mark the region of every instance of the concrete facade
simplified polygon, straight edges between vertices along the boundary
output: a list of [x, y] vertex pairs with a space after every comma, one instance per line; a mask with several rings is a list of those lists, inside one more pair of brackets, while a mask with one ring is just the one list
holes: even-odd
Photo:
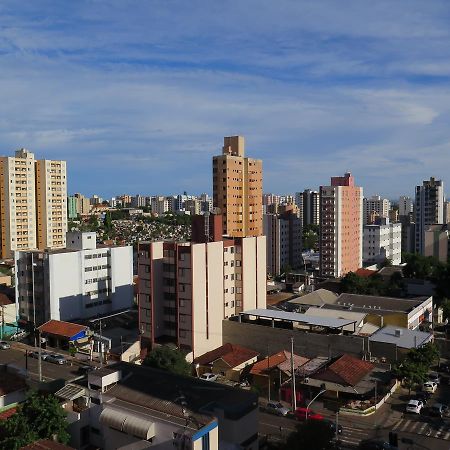
[[388, 199], [384, 199], [377, 195], [369, 198], [364, 198], [363, 203], [363, 215], [364, 225], [373, 223], [376, 217], [383, 218], [388, 218], [391, 204]]
[[355, 271], [362, 266], [363, 217], [363, 188], [355, 186], [354, 178], [349, 172], [342, 177], [332, 177], [330, 186], [320, 186], [320, 220], [321, 224], [319, 237], [320, 255], [320, 275], [328, 277], [340, 277], [351, 271]]
[[443, 225], [432, 225], [427, 228], [425, 232], [424, 252], [424, 256], [430, 256], [435, 258], [444, 263], [448, 263], [449, 251], [449, 224]]
[[221, 321], [246, 309], [266, 306], [266, 240], [264, 236], [204, 243], [184, 243], [166, 242], [140, 243], [138, 249], [139, 301], [139, 315], [142, 349], [149, 349], [158, 341], [167, 339], [193, 352], [194, 357], [207, 352], [222, 345]]
[[244, 138], [240, 136], [224, 137], [223, 155], [213, 157], [213, 201], [214, 207], [219, 208], [223, 218], [224, 235], [235, 237], [262, 236], [263, 232], [262, 213], [262, 161], [244, 157]]
[[365, 264], [375, 264], [380, 263], [387, 259], [391, 261], [393, 265], [397, 265], [401, 263], [401, 253], [402, 227], [401, 223], [389, 223], [389, 219], [383, 219], [372, 225], [365, 225], [363, 232], [363, 260]]
[[422, 186], [416, 186], [415, 208], [416, 230], [416, 252], [423, 255], [425, 251], [425, 230], [431, 225], [444, 223], [444, 186], [442, 181], [431, 177], [430, 180], [424, 180]]
[[[16, 301], [19, 317], [23, 320], [39, 325], [51, 319], [66, 321], [91, 318], [128, 308], [134, 304], [132, 246], [96, 248], [95, 233], [77, 233], [67, 233], [68, 248], [52, 251], [15, 252], [16, 284]], [[89, 244], [77, 246], [76, 236], [80, 237], [79, 244], [89, 242]]]
[[267, 272], [273, 275], [277, 275], [281, 274], [284, 268], [288, 266], [292, 268], [299, 268], [302, 263], [302, 231], [301, 220], [292, 212], [282, 215], [264, 214], [263, 229], [267, 244]]

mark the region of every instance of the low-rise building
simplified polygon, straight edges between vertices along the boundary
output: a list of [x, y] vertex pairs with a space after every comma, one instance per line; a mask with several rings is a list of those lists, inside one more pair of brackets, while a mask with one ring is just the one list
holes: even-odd
[[100, 447], [105, 450], [120, 449], [150, 449], [155, 447], [165, 450], [177, 449], [208, 450], [223, 448], [242, 448], [253, 450], [258, 449], [258, 409], [257, 396], [249, 392], [192, 378], [177, 375], [151, 368], [124, 363], [111, 367], [89, 372], [87, 385], [69, 384], [55, 394], [61, 400], [67, 415], [71, 437], [70, 445], [78, 449], [84, 449], [90, 446]]
[[51, 319], [66, 321], [83, 320], [132, 307], [134, 298], [133, 287], [133, 263], [132, 246], [114, 247], [96, 247], [96, 233], [68, 232], [67, 237], [67, 248], [56, 250], [15, 252], [16, 294], [16, 302], [20, 319], [31, 324], [40, 325]]
[[199, 376], [204, 373], [211, 373], [224, 375], [228, 379], [232, 381], [239, 381], [242, 372], [246, 367], [250, 366], [257, 361], [259, 353], [250, 349], [237, 345], [233, 345], [227, 343], [218, 348], [204, 354], [194, 360], [197, 374]]

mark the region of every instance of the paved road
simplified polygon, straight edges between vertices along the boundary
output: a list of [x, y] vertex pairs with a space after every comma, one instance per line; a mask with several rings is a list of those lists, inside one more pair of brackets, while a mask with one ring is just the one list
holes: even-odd
[[[38, 360], [30, 357], [26, 358], [25, 349], [13, 348], [8, 350], [0, 350], [0, 364], [8, 364], [27, 372], [31, 379], [38, 379]], [[59, 365], [44, 361], [42, 361], [42, 373], [44, 380], [52, 381], [52, 380], [61, 378], [67, 380], [73, 379], [77, 376], [78, 364], [71, 365], [69, 364]]]

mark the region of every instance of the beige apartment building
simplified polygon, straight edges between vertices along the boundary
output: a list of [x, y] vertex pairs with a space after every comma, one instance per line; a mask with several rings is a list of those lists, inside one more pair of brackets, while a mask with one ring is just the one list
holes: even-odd
[[261, 236], [263, 232], [262, 209], [262, 161], [245, 157], [245, 148], [244, 137], [240, 136], [224, 137], [223, 155], [213, 157], [213, 201], [214, 207], [219, 208], [223, 218], [223, 230], [225, 235], [233, 237]]
[[66, 161], [40, 160], [36, 162], [36, 195], [37, 209], [37, 247], [41, 250], [48, 248], [64, 248], [66, 244], [66, 234], [68, 225], [67, 212], [67, 192]]
[[255, 237], [228, 239], [205, 243], [149, 242], [141, 242], [138, 247], [139, 303], [139, 318], [141, 337], [141, 348], [143, 352], [151, 349], [156, 342], [171, 342], [193, 353], [193, 357], [201, 355], [222, 345], [222, 321], [245, 310], [266, 307], [266, 237]]
[[1, 258], [10, 258], [15, 250], [30, 250], [38, 248], [57, 248], [65, 246], [65, 234], [67, 230], [67, 214], [66, 163], [62, 161], [36, 161], [33, 153], [25, 149], [16, 150], [14, 157], [0, 157], [0, 211], [1, 233]]
[[326, 277], [339, 277], [344, 276], [351, 271], [355, 271], [362, 266], [363, 232], [363, 188], [355, 186], [354, 178], [349, 172], [342, 177], [331, 177], [331, 186], [320, 186], [320, 234], [319, 238], [320, 254], [320, 275]]

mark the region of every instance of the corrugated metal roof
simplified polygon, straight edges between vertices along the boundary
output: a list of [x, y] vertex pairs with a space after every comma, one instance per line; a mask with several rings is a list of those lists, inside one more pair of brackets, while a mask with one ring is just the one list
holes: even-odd
[[340, 328], [357, 322], [354, 320], [349, 320], [312, 316], [304, 314], [282, 311], [263, 309], [255, 309], [242, 312], [241, 315], [248, 315], [271, 319], [283, 320], [311, 326], [317, 326], [331, 328]]
[[141, 439], [148, 440], [155, 436], [155, 426], [153, 422], [129, 412], [110, 407], [106, 407], [100, 415], [100, 422], [112, 428], [130, 435], [135, 436]]
[[80, 385], [71, 384], [69, 383], [55, 393], [55, 396], [67, 400], [74, 400], [81, 397], [86, 394], [85, 393], [85, 388], [78, 386]]

